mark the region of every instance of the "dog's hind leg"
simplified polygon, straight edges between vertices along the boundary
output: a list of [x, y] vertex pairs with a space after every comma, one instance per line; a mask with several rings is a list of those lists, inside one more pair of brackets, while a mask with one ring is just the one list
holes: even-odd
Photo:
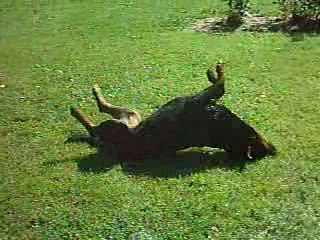
[[214, 84], [218, 82], [219, 81], [224, 79], [224, 65], [222, 64], [217, 64], [215, 68], [215, 70], [214, 72], [212, 68], [210, 69], [208, 69], [206, 74], [207, 74], [208, 81], [209, 81]]
[[92, 133], [92, 129], [94, 126], [94, 125], [90, 119], [86, 116], [84, 114], [80, 109], [81, 108], [75, 107], [71, 107], [70, 110], [71, 115], [77, 119], [88, 131], [91, 135]]
[[224, 83], [224, 75], [223, 66], [222, 64], [218, 64], [217, 66], [216, 64], [216, 76], [215, 74], [212, 70], [208, 70], [207, 73], [208, 80], [212, 83], [213, 83], [213, 85], [204, 90], [200, 93], [194, 96], [194, 99], [201, 105], [207, 105], [210, 101], [215, 100], [217, 100], [223, 96], [225, 92]]
[[113, 105], [107, 102], [102, 95], [101, 90], [98, 86], [94, 86], [93, 89], [93, 93], [97, 101], [97, 104], [100, 111], [101, 112], [107, 113], [111, 115], [114, 119], [118, 119], [119, 120], [125, 124], [130, 128], [133, 128], [137, 126], [141, 122], [141, 118], [139, 114], [137, 112], [127, 109], [128, 108]]

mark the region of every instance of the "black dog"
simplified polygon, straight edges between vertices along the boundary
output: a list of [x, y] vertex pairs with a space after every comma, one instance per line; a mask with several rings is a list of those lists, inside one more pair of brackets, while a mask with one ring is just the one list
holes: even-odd
[[[185, 149], [191, 147], [202, 147], [204, 146], [223, 149], [227, 152], [232, 160], [255, 159], [261, 158], [269, 154], [275, 154], [275, 147], [263, 139], [254, 129], [239, 118], [224, 106], [215, 103], [224, 93], [224, 78], [223, 65], [218, 64], [216, 67], [216, 74], [210, 70], [207, 71], [208, 80], [214, 85], [193, 96], [179, 97], [171, 101], [164, 105], [152, 115], [143, 121], [138, 113], [125, 108], [112, 105], [104, 100], [98, 87], [94, 87], [93, 92], [97, 100], [98, 106], [101, 112], [109, 113], [114, 119], [108, 120], [96, 126], [76, 107], [71, 108], [71, 114], [81, 122], [91, 134], [85, 140], [92, 143], [96, 140], [99, 144], [105, 148], [112, 149], [118, 159], [142, 160], [148, 158], [156, 158], [166, 155], [174, 155], [176, 151]], [[75, 141], [75, 139], [70, 139], [70, 141]]]

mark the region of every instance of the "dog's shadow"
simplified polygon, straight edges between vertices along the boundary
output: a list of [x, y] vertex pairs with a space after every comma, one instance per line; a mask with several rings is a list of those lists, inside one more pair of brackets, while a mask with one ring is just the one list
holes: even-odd
[[96, 173], [107, 172], [115, 166], [120, 165], [123, 172], [129, 175], [141, 175], [153, 177], [164, 177], [171, 178], [169, 177], [187, 176], [197, 172], [202, 172], [214, 168], [223, 168], [227, 170], [236, 169], [241, 172], [245, 166], [246, 162], [242, 161], [235, 163], [230, 163], [230, 162], [226, 153], [220, 150], [211, 149], [211, 150], [196, 148], [178, 152], [175, 156], [169, 157], [163, 157], [159, 159], [147, 159], [141, 162], [121, 161], [113, 157], [111, 157], [109, 153], [102, 149], [98, 149], [96, 153], [73, 160], [77, 162], [79, 170], [82, 172], [92, 172]]

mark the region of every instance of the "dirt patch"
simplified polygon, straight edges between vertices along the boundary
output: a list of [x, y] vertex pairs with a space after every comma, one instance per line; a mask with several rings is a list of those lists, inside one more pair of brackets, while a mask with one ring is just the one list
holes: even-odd
[[221, 32], [241, 31], [262, 32], [278, 32], [280, 31], [288, 33], [301, 32], [312, 32], [319, 33], [320, 27], [320, 21], [297, 22], [290, 19], [289, 20], [278, 17], [249, 16], [246, 16], [241, 18], [239, 22], [235, 24], [228, 19], [216, 18], [209, 18], [203, 19], [195, 23], [191, 28], [193, 30], [199, 32], [206, 32], [210, 33]]

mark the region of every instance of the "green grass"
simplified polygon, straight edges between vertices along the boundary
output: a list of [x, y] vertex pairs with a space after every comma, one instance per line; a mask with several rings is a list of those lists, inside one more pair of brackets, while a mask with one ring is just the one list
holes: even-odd
[[[185, 30], [188, 25], [197, 19], [226, 13], [226, 3], [212, 0], [202, 1], [73, 1], [0, 1], [0, 84], [7, 87], [1, 88], [0, 123], [1, 144], [0, 239], [235, 239], [317, 239], [320, 234], [320, 192], [319, 181], [320, 130], [319, 36], [305, 36], [303, 41], [292, 41], [291, 37], [280, 33], [240, 33], [216, 35], [200, 34]], [[227, 93], [223, 99], [224, 103], [275, 144], [279, 151], [278, 155], [248, 165], [243, 172], [219, 165], [219, 154], [210, 154], [203, 151], [187, 152], [171, 163], [146, 166], [138, 170], [107, 161], [102, 164], [94, 149], [77, 145], [64, 145], [64, 141], [71, 132], [86, 131], [68, 115], [69, 105], [79, 105], [99, 123], [105, 116], [97, 112], [91, 92], [91, 86], [98, 83], [110, 102], [136, 109], [145, 117], [157, 107], [175, 96], [194, 93], [208, 86], [205, 76], [206, 68], [220, 60], [225, 62], [227, 78]], [[270, 1], [257, 1], [256, 7], [271, 15], [275, 10]]]

